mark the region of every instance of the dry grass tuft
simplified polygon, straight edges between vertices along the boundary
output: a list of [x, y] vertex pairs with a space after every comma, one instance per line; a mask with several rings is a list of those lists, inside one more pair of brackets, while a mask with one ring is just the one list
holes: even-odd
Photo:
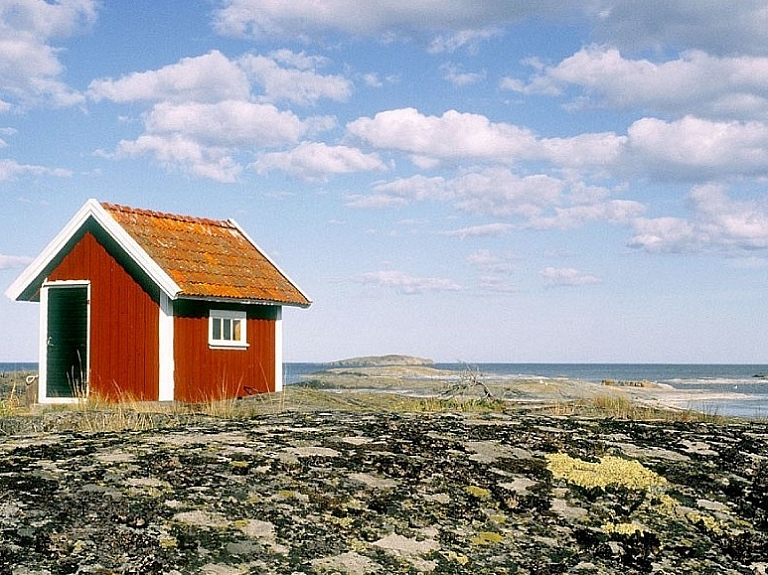
[[558, 402], [544, 409], [544, 411], [556, 415], [581, 415], [599, 417], [609, 417], [618, 419], [644, 421], [693, 422], [726, 423], [730, 419], [715, 412], [703, 412], [687, 409], [660, 408], [635, 401], [623, 394], [607, 394], [568, 402]]
[[[39, 426], [46, 429], [85, 431], [138, 431], [183, 425], [199, 417], [207, 417], [236, 420], [289, 411], [344, 411], [406, 413], [435, 413], [446, 412], [461, 413], [496, 412], [513, 410], [534, 411], [562, 416], [574, 415], [632, 420], [648, 420], [684, 422], [728, 422], [728, 418], [692, 410], [676, 410], [660, 408], [637, 402], [626, 394], [613, 392], [573, 401], [552, 402], [545, 399], [535, 404], [504, 401], [493, 395], [478, 372], [467, 368], [457, 382], [449, 383], [434, 395], [418, 396], [384, 390], [324, 389], [309, 385], [288, 385], [279, 393], [257, 394], [244, 399], [219, 399], [225, 395], [224, 389], [217, 395], [199, 403], [143, 402], [123, 392], [107, 398], [92, 393], [71, 405], [38, 405], [28, 392], [36, 390], [36, 384], [27, 382], [29, 374], [11, 374], [16, 379], [4, 378], [0, 385], [0, 419], [34, 416], [48, 419]], [[5, 428], [14, 430], [16, 423], [6, 422]]]

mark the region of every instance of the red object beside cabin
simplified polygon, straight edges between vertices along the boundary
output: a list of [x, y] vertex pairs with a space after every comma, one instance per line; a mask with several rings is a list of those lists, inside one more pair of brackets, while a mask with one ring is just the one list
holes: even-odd
[[196, 402], [278, 391], [282, 388], [282, 305], [308, 307], [312, 302], [258, 247], [233, 220], [220, 221], [133, 209], [89, 200], [70, 222], [5, 292], [14, 300], [41, 302], [41, 338], [39, 398], [41, 402], [71, 402], [95, 395], [112, 401], [131, 400], [145, 401], [168, 400]]

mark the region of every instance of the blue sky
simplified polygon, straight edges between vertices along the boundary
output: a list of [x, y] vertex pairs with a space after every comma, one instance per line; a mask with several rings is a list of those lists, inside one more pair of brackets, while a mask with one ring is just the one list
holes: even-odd
[[[289, 361], [324, 361], [359, 355], [405, 353], [443, 361], [768, 363], [768, 49], [768, 1], [681, 1], [353, 0], [215, 0], [186, 2], [65, 0], [0, 0], [0, 284], [9, 285], [88, 198], [150, 209], [238, 221], [315, 302], [310, 309], [285, 311], [285, 358]], [[0, 361], [36, 360], [38, 305], [1, 299], [0, 304]]]

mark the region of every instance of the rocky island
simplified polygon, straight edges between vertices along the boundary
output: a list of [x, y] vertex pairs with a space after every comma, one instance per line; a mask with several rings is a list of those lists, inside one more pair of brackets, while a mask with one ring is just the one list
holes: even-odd
[[368, 356], [358, 357], [335, 361], [327, 364], [328, 368], [367, 367], [404, 366], [430, 366], [434, 365], [434, 361], [430, 359], [419, 358], [407, 355], [393, 354], [379, 356]]

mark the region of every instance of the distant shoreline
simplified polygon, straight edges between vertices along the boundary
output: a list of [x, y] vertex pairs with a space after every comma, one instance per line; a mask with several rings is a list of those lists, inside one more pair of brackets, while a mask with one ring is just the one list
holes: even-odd
[[[463, 370], [473, 371], [493, 388], [504, 389], [509, 401], [558, 400], [574, 400], [586, 396], [620, 394], [641, 402], [706, 413], [768, 420], [768, 382], [763, 375], [767, 366], [748, 364], [493, 364], [434, 363], [427, 359], [392, 354], [384, 356], [367, 356], [325, 363], [285, 362], [284, 383], [289, 386], [312, 380], [324, 380], [324, 386], [358, 392], [366, 388], [398, 394], [437, 395], [444, 384], [460, 377]], [[0, 362], [0, 374], [8, 383], [14, 373], [35, 373], [38, 367], [37, 362]]]
[[382, 388], [399, 393], [426, 395], [438, 393], [446, 381], [462, 377], [462, 372], [468, 370], [495, 391], [497, 396], [513, 403], [523, 401], [577, 401], [584, 398], [616, 396], [626, 398], [638, 404], [727, 416], [761, 419], [768, 417], [768, 382], [756, 375], [764, 372], [764, 366], [740, 364], [718, 366], [709, 364], [673, 366], [662, 364], [525, 364], [480, 364], [476, 366], [461, 364], [437, 364], [421, 367], [323, 368], [324, 376], [308, 375], [311, 379], [339, 389]]
[[35, 371], [35, 372], [39, 370], [39, 366], [38, 362], [0, 362], [0, 373], [7, 372], [7, 373], [16, 372], [22, 372]]

